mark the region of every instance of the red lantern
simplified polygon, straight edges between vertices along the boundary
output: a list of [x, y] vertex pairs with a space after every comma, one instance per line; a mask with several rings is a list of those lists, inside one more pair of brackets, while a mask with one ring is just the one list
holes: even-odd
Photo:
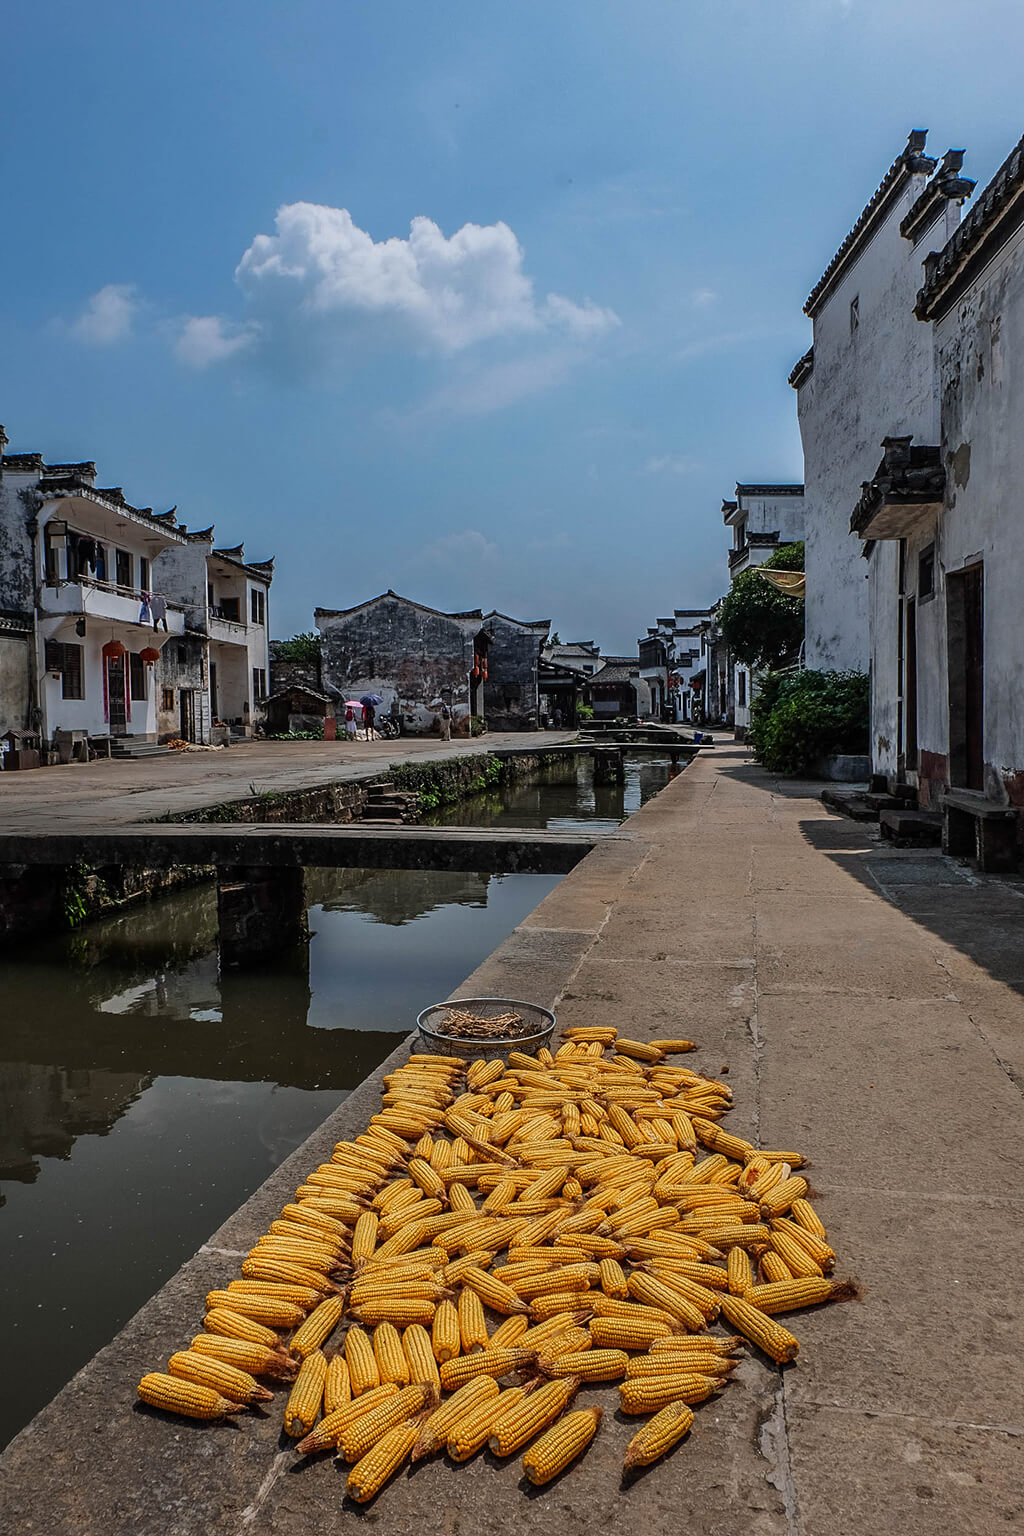
[[148, 646], [140, 652], [140, 656], [144, 664], [148, 666], [154, 665], [159, 658], [161, 653], [159, 649], [151, 646]]
[[125, 645], [120, 640], [112, 639], [103, 646], [102, 651], [102, 657], [113, 659], [124, 655], [126, 651]]

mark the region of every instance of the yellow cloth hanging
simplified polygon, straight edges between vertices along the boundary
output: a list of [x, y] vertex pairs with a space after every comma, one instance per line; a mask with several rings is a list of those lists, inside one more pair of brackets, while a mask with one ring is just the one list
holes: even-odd
[[805, 594], [805, 586], [806, 580], [804, 572], [759, 568], [757, 573], [782, 592], [789, 596], [803, 598]]

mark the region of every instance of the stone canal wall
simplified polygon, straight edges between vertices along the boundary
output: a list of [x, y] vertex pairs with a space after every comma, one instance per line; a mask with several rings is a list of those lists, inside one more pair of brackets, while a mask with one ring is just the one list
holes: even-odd
[[[476, 754], [414, 764], [396, 764], [364, 778], [286, 791], [261, 791], [255, 782], [248, 796], [158, 818], [163, 823], [267, 825], [323, 823], [346, 824], [360, 820], [371, 788], [384, 782], [419, 793], [422, 808], [427, 810], [540, 774], [575, 772], [575, 758], [566, 754], [541, 752], [506, 756]], [[153, 869], [77, 862], [62, 868], [0, 865], [0, 946], [77, 927], [127, 906], [160, 897], [184, 886], [215, 878], [212, 867], [192, 864]]]

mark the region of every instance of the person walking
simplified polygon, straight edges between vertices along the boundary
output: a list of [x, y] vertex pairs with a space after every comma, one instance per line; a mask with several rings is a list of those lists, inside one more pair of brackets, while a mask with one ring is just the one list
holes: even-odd
[[451, 711], [447, 703], [443, 702], [440, 711], [440, 727], [441, 739], [444, 741], [451, 741]]
[[349, 704], [346, 708], [344, 720], [346, 737], [349, 741], [354, 741], [357, 736], [357, 722], [354, 708]]
[[375, 728], [376, 708], [372, 703], [364, 704], [365, 739], [368, 741], [375, 739], [377, 735]]

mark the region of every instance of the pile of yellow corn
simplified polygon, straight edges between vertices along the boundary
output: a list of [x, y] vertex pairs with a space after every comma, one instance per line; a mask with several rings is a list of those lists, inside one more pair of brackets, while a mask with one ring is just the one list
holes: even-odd
[[[331, 1449], [352, 1465], [347, 1491], [358, 1503], [370, 1499], [406, 1461], [441, 1452], [463, 1462], [486, 1445], [501, 1458], [525, 1448], [524, 1471], [534, 1484], [549, 1481], [585, 1449], [598, 1429], [600, 1408], [570, 1410], [581, 1384], [617, 1382], [621, 1410], [651, 1416], [626, 1448], [626, 1472], [656, 1460], [688, 1432], [695, 1406], [725, 1388], [745, 1339], [780, 1364], [794, 1360], [800, 1345], [776, 1315], [854, 1294], [853, 1285], [829, 1279], [836, 1259], [808, 1195], [798, 1152], [760, 1149], [717, 1124], [733, 1104], [729, 1085], [666, 1061], [695, 1047], [685, 1040], [633, 1041], [596, 1027], [567, 1029], [559, 1050], [472, 1063], [419, 1053], [385, 1079], [382, 1108], [362, 1135], [336, 1145], [331, 1160], [314, 1170], [241, 1265], [241, 1277], [208, 1295], [204, 1331], [138, 1388], [145, 1403], [198, 1418], [216, 1418], [273, 1397], [257, 1378], [290, 1385], [283, 1425], [302, 1455]], [[710, 1331], [720, 1318], [736, 1331], [728, 1337]]]

